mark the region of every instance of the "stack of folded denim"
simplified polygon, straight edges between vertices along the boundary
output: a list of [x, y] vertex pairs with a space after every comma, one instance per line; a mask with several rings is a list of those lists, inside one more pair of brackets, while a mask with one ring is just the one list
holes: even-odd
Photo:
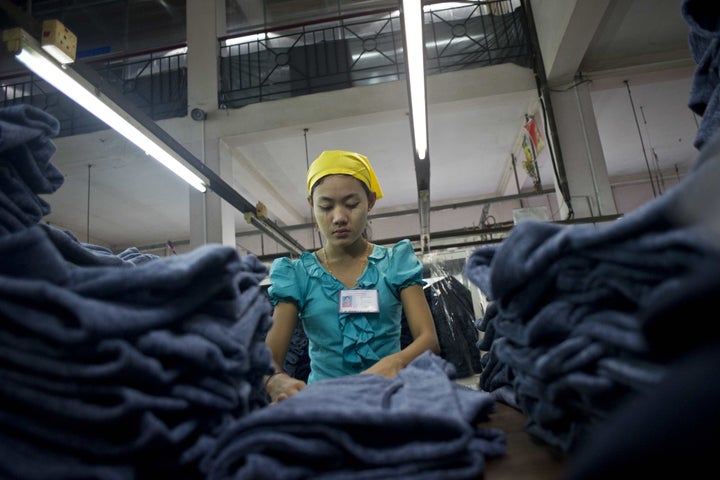
[[0, 235], [16, 232], [37, 224], [42, 218], [50, 212], [50, 206], [37, 194], [51, 194], [63, 184], [64, 177], [50, 161], [56, 150], [55, 145], [50, 138], [59, 132], [59, 123], [55, 118], [38, 109], [22, 105], [0, 109]]
[[720, 294], [716, 271], [720, 261], [720, 227], [715, 207], [720, 204], [720, 133], [703, 146], [690, 175], [665, 194], [614, 223], [598, 227], [588, 225], [568, 226], [532, 221], [520, 222], [502, 243], [474, 250], [466, 265], [466, 275], [493, 301], [479, 325], [485, 334], [479, 345], [485, 352], [479, 387], [529, 415], [527, 430], [561, 450], [570, 451], [594, 426], [607, 419], [610, 412], [634, 394], [651, 391], [663, 378], [669, 362], [695, 346], [718, 338], [703, 317], [677, 322], [679, 309], [693, 309], [693, 304]]
[[262, 381], [270, 366], [270, 353], [263, 341], [271, 322], [271, 307], [259, 284], [266, 275], [266, 267], [254, 256], [240, 257], [232, 246], [205, 245], [189, 253], [160, 258], [131, 248], [116, 256], [104, 248], [78, 242], [70, 233], [38, 222], [50, 209], [37, 195], [53, 193], [62, 183], [62, 176], [49, 162], [55, 150], [49, 138], [57, 129], [56, 120], [40, 111], [26, 105], [0, 111], [0, 406], [0, 478], [44, 479], [111, 478], [201, 478], [199, 465], [228, 423], [268, 404]]
[[[531, 221], [521, 222], [501, 244], [475, 250], [466, 263], [466, 274], [492, 302], [478, 326], [485, 333], [479, 344], [484, 352], [480, 387], [498, 399], [523, 411], [529, 416], [527, 430], [551, 445], [568, 452], [580, 444], [622, 404], [640, 395], [652, 396], [661, 385], [667, 385], [669, 368], [697, 350], [720, 345], [720, 337], [707, 317], [720, 293], [718, 270], [720, 263], [720, 216], [716, 213], [720, 200], [720, 114], [720, 10], [708, 1], [682, 0], [681, 12], [689, 27], [689, 44], [696, 66], [689, 97], [689, 109], [703, 117], [693, 144], [700, 150], [689, 175], [669, 191], [616, 222], [603, 226], [565, 226]], [[596, 452], [588, 451], [588, 459]]]
[[477, 427], [478, 422], [486, 420], [495, 407], [490, 394], [465, 387], [454, 381], [456, 371], [451, 363], [427, 351], [390, 379], [377, 375], [361, 374], [315, 382], [288, 399], [234, 421], [218, 441], [214, 450], [202, 464], [209, 480], [271, 478], [283, 479], [290, 478], [395, 479], [419, 479], [482, 478], [486, 460], [504, 455], [506, 448], [504, 431]]

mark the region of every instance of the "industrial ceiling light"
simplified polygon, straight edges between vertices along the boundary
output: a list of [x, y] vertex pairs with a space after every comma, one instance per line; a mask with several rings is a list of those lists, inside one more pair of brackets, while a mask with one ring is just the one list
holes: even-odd
[[402, 21], [404, 46], [410, 107], [410, 119], [414, 152], [414, 159], [418, 193], [418, 201], [421, 235], [421, 249], [424, 254], [429, 251], [430, 239], [430, 197], [429, 192], [430, 168], [428, 154], [427, 108], [424, 59], [425, 47], [423, 36], [423, 13], [422, 0], [402, 0]]
[[16, 58], [36, 74], [87, 110], [172, 171], [200, 192], [206, 192], [209, 181], [205, 176], [198, 172], [163, 142], [110, 99], [103, 95], [79, 74], [65, 65], [74, 61], [74, 47], [72, 43], [73, 36], [66, 36], [67, 29], [59, 33], [64, 27], [56, 21], [53, 25], [43, 23], [43, 46], [20, 27], [3, 31], [3, 39], [7, 44], [9, 50], [15, 54]]
[[423, 24], [423, 9], [421, 0], [402, 0], [402, 11], [405, 39], [405, 47], [410, 99], [410, 109], [414, 146], [417, 157], [421, 160], [426, 159], [428, 149], [427, 130], [426, 99], [424, 55]]

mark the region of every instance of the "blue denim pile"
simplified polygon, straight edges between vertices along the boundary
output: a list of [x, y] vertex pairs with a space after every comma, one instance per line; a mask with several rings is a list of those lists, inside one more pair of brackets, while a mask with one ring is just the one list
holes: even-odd
[[40, 222], [51, 208], [38, 194], [51, 194], [61, 186], [64, 178], [49, 161], [56, 150], [49, 137], [57, 133], [57, 120], [32, 106], [18, 106], [0, 110], [0, 445], [0, 477], [23, 479], [71, 479], [204, 478], [198, 467], [228, 423], [268, 404], [262, 381], [270, 366], [270, 353], [263, 341], [271, 322], [271, 307], [259, 284], [266, 275], [266, 267], [254, 256], [240, 257], [232, 247], [208, 244], [187, 254], [159, 257], [130, 248], [117, 255], [105, 248], [79, 242], [72, 234]]
[[[528, 220], [517, 225], [502, 243], [474, 250], [466, 264], [466, 274], [492, 302], [478, 325], [484, 333], [480, 347], [484, 351], [480, 387], [499, 400], [523, 411], [528, 416], [527, 431], [562, 452], [577, 451], [583, 443], [591, 445], [596, 430], [613, 421], [621, 405], [643, 397], [657, 404], [670, 399], [658, 393], [671, 391], [667, 383], [678, 380], [676, 364], [705, 349], [720, 351], [720, 336], [715, 328], [716, 301], [720, 296], [720, 147], [720, 76], [720, 9], [712, 2], [685, 0], [681, 10], [690, 28], [690, 46], [697, 64], [689, 99], [690, 108], [703, 116], [695, 144], [700, 150], [687, 177], [666, 193], [611, 224], [599, 226], [581, 225], [564, 226]], [[669, 404], [664, 416], [647, 423], [645, 438], [638, 429], [612, 441], [639, 456], [658, 436], [669, 440], [687, 412], [683, 407], [694, 405], [698, 397], [719, 398], [718, 382], [716, 378], [696, 378], [681, 404]], [[674, 457], [677, 441], [657, 444], [653, 460], [642, 464], [647, 474], [652, 465], [669, 465], [658, 459]], [[613, 478], [601, 467], [619, 459], [603, 457], [600, 448], [586, 449], [587, 458], [602, 459], [591, 462], [598, 478]], [[716, 426], [720, 417], [715, 408], [703, 410], [707, 426]], [[694, 438], [715, 439], [717, 430], [695, 427]], [[705, 444], [719, 446], [716, 439]]]

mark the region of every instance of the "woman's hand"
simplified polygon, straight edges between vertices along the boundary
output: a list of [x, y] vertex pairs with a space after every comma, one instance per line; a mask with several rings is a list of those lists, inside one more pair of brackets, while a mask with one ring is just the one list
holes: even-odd
[[387, 378], [394, 378], [397, 374], [406, 364], [398, 354], [394, 354], [383, 358], [377, 362], [373, 366], [360, 373], [365, 374], [377, 374]]
[[307, 385], [306, 383], [293, 377], [286, 373], [282, 372], [273, 375], [266, 380], [266, 390], [271, 400], [271, 404], [273, 404], [286, 399], [304, 389]]

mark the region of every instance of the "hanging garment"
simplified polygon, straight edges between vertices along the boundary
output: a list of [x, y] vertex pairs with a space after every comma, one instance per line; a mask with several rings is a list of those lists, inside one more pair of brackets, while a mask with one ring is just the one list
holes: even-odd
[[470, 291], [458, 279], [451, 275], [447, 275], [428, 283], [424, 288], [424, 292], [432, 313], [441, 351], [441, 356], [455, 366], [458, 377], [467, 377], [481, 371], [480, 359], [481, 353], [478, 347], [479, 331], [475, 324], [476, 320]]

